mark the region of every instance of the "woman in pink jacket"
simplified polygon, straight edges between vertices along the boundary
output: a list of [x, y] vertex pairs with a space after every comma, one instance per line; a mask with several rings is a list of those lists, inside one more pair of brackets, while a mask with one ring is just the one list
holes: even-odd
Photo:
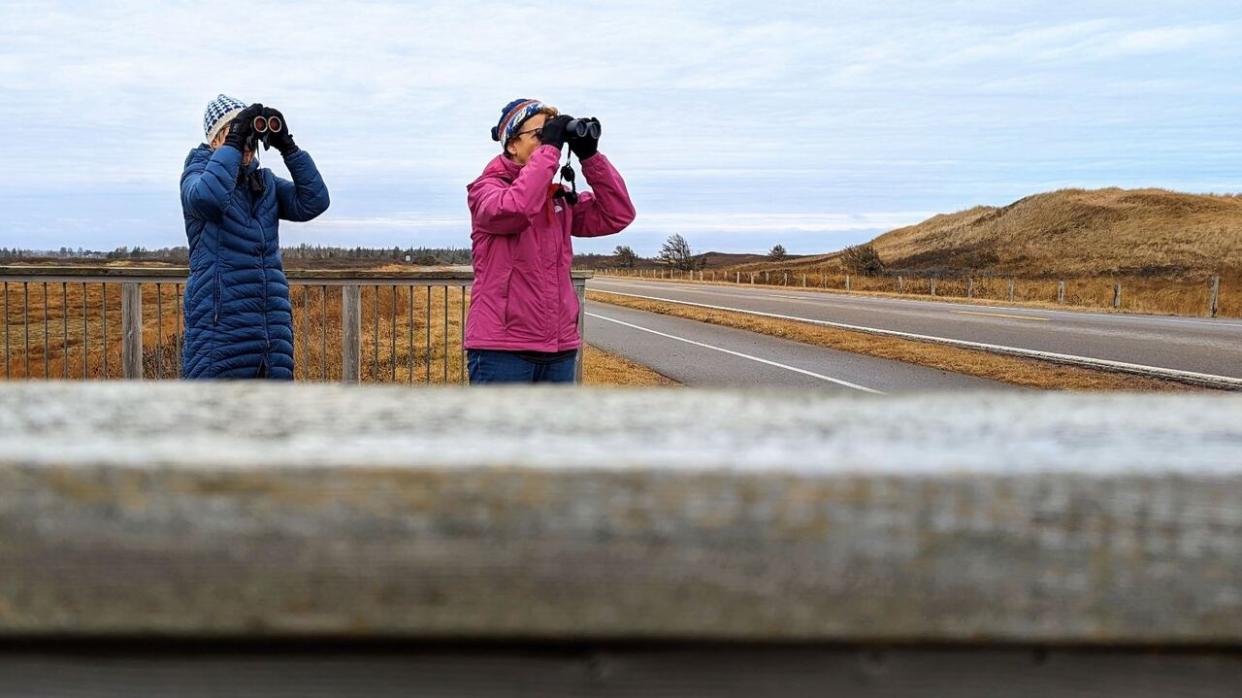
[[[569, 135], [565, 130], [571, 118], [536, 100], [522, 99], [507, 104], [491, 136], [504, 148], [485, 168], [481, 176], [468, 186], [468, 203], [472, 217], [472, 251], [475, 276], [465, 337], [471, 383], [572, 383], [581, 340], [578, 325], [579, 304], [570, 276], [573, 254], [571, 236], [590, 237], [620, 233], [636, 216], [624, 182], [607, 158], [598, 152], [598, 137]], [[593, 191], [579, 195], [574, 205], [558, 191], [563, 187], [553, 182], [566, 139]]]

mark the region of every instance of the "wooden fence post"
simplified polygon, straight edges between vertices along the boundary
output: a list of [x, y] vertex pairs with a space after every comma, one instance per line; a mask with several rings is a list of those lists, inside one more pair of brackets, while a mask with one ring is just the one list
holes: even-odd
[[851, 292], [851, 278], [849, 274], [846, 274], [845, 279], [845, 288], [847, 292]]
[[930, 291], [930, 296], [936, 296], [937, 282], [937, 277], [931, 277], [929, 281]]
[[133, 380], [141, 380], [143, 375], [142, 299], [141, 294], [141, 283], [127, 282], [122, 284], [122, 360], [123, 378]]
[[1011, 304], [1015, 299], [1015, 281], [1011, 276], [1008, 283], [1008, 300]]
[[899, 293], [904, 293], [904, 279], [902, 275], [898, 275], [897, 279], [898, 283], [898, 289]]
[[969, 277], [968, 279], [967, 298], [974, 298], [974, 282], [973, 277]]
[[1121, 304], [1121, 298], [1122, 292], [1121, 285], [1119, 282], [1114, 284], [1114, 288], [1113, 305], [1114, 309], [1119, 309]]
[[360, 285], [347, 285], [342, 287], [342, 381], [346, 383], [357, 383], [360, 379], [361, 336], [361, 302]]
[[1220, 279], [1219, 275], [1215, 275], [1212, 280], [1209, 307], [1209, 315], [1213, 318], [1217, 317], [1219, 305], [1220, 285]]
[[1065, 281], [1061, 280], [1058, 285], [1058, 304], [1063, 304], [1065, 300], [1065, 296], [1066, 286]]

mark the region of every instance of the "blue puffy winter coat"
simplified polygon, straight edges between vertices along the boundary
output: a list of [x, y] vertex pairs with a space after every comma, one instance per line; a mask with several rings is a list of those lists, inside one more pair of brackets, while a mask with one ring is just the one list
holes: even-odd
[[181, 197], [190, 253], [190, 274], [185, 288], [183, 374], [187, 378], [252, 378], [262, 376], [278, 379], [293, 379], [293, 338], [288, 283], [283, 271], [278, 235], [278, 220], [309, 221], [329, 207], [329, 193], [310, 155], [300, 149], [285, 160], [294, 181], [278, 178], [268, 169], [257, 170], [256, 161], [249, 166], [265, 184], [262, 193], [252, 194], [250, 185], [238, 182], [242, 156], [237, 149], [225, 145], [213, 151], [205, 144], [189, 152], [181, 179]]

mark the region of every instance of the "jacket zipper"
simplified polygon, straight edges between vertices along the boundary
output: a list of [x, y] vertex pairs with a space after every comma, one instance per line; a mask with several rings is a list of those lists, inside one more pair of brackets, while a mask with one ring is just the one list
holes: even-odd
[[[259, 226], [261, 237], [261, 248], [259, 258], [259, 264], [262, 277], [263, 295], [263, 321], [264, 325], [266, 353], [270, 354], [271, 349], [269, 315], [270, 310], [269, 305], [268, 283], [266, 259], [266, 232], [265, 227], [260, 219], [256, 215], [255, 219]], [[254, 211], [254, 204], [259, 203], [256, 201], [252, 203], [252, 215]]]
[[213, 326], [218, 324], [221, 307], [222, 297], [221, 283], [222, 277], [221, 266], [223, 262], [221, 253], [220, 240], [220, 229], [223, 225], [223, 220], [220, 225], [216, 227], [215, 234], [215, 264], [213, 268]]
[[221, 306], [221, 275], [220, 265], [221, 263], [218, 259], [214, 269], [213, 282], [213, 324], [218, 324]]

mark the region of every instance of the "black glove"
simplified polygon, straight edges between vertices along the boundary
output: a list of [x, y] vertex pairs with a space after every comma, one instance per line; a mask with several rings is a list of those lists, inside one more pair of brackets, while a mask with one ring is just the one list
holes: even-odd
[[298, 147], [294, 142], [287, 121], [280, 111], [269, 107], [264, 110], [264, 115], [269, 118], [274, 116], [280, 120], [281, 126], [279, 131], [268, 134], [264, 141], [265, 146], [269, 145], [276, 148], [283, 157], [287, 158], [298, 151]]
[[[575, 134], [571, 134], [568, 140], [571, 151], [578, 157], [579, 161], [584, 161], [593, 156], [598, 152], [598, 138], [589, 136], [579, 137]], [[591, 118], [590, 121], [599, 124], [598, 119]]]
[[253, 123], [254, 119], [262, 114], [263, 106], [257, 103], [243, 109], [230, 123], [224, 144], [235, 148], [240, 152], [244, 152], [247, 147], [253, 148], [253, 140], [254, 134]]
[[546, 145], [550, 145], [560, 150], [564, 144], [566, 139], [566, 127], [572, 117], [565, 115], [561, 115], [548, 120], [542, 128], [540, 139], [542, 144]]

